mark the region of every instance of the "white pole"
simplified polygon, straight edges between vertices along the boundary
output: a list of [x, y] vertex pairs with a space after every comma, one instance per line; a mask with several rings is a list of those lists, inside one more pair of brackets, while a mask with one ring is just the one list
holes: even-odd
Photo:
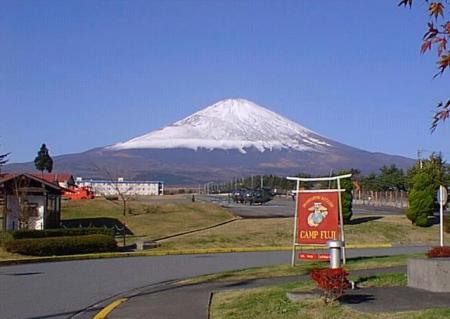
[[342, 259], [344, 266], [346, 262], [345, 240], [344, 230], [343, 215], [342, 206], [341, 193], [340, 189], [341, 191], [340, 179], [337, 179], [338, 196], [339, 208], [340, 227], [341, 229], [342, 253]]
[[441, 247], [444, 246], [443, 229], [443, 206], [444, 201], [443, 196], [444, 198], [443, 186], [440, 186], [439, 190], [440, 194], [440, 232], [440, 245]]
[[296, 187], [296, 193], [295, 210], [294, 223], [293, 240], [292, 253], [291, 266], [293, 267], [295, 266], [295, 262], [296, 256], [295, 257], [296, 252], [296, 248], [297, 230], [297, 218], [298, 212], [299, 194], [299, 190], [300, 182], [301, 181], [297, 180]]

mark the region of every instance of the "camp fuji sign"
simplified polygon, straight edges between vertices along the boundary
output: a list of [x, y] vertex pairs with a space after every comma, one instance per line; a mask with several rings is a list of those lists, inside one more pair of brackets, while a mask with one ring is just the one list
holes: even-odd
[[339, 230], [338, 223], [339, 213], [338, 192], [331, 192], [312, 193], [300, 192], [299, 197], [297, 211], [298, 211], [297, 218], [297, 243], [302, 244], [326, 244], [327, 240], [339, 240]]
[[[346, 191], [340, 188], [340, 180], [344, 178], [350, 178], [351, 174], [331, 177], [304, 178], [300, 177], [287, 177], [288, 180], [296, 181], [296, 200], [294, 224], [294, 231], [292, 251], [292, 266], [295, 266], [295, 261], [297, 257], [304, 260], [327, 260], [331, 256], [327, 253], [305, 252], [301, 251], [296, 257], [297, 248], [306, 248], [306, 246], [316, 246], [309, 248], [328, 249], [327, 245], [333, 242], [340, 241], [341, 253], [343, 263], [345, 264], [345, 239], [343, 225], [343, 219], [341, 197], [341, 192]], [[300, 189], [300, 182], [324, 182], [327, 181], [335, 181], [337, 185], [337, 189], [328, 189], [308, 190]]]

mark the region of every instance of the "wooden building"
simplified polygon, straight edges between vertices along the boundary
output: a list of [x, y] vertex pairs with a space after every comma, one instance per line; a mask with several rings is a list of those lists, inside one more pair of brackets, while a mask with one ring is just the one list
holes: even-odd
[[24, 173], [18, 174], [6, 174], [0, 175], [0, 223], [1, 230], [28, 229], [39, 229], [56, 228], [60, 226], [61, 195], [64, 189], [59, 185], [33, 175]]

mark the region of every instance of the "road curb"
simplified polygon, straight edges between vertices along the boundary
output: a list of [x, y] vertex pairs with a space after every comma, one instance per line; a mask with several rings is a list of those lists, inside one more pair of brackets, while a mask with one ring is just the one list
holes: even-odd
[[[36, 263], [69, 261], [97, 259], [132, 257], [147, 257], [156, 256], [179, 255], [204, 254], [232, 253], [241, 252], [253, 252], [276, 251], [288, 251], [293, 248], [289, 246], [265, 246], [261, 247], [243, 247], [221, 248], [188, 249], [172, 250], [147, 251], [143, 252], [113, 253], [88, 254], [80, 255], [62, 256], [40, 257], [35, 258], [13, 259], [0, 260], [0, 266], [1, 266]], [[391, 248], [394, 245], [386, 243], [387, 244], [380, 244], [352, 245], [350, 244], [345, 247], [349, 249]], [[325, 248], [322, 246], [302, 246], [302, 250], [311, 250]]]
[[116, 308], [120, 305], [128, 300], [128, 298], [121, 298], [112, 302], [105, 307], [92, 318], [95, 319], [106, 319], [109, 314]]

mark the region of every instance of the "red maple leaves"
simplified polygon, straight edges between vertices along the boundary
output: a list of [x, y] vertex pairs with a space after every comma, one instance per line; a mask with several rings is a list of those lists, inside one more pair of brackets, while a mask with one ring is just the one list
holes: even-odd
[[[428, 28], [423, 37], [423, 41], [420, 50], [422, 54], [435, 48], [437, 55], [437, 66], [438, 72], [433, 76], [436, 77], [443, 74], [446, 69], [450, 68], [450, 52], [447, 47], [447, 44], [450, 38], [450, 21], [445, 21], [445, 11], [449, 2], [448, 0], [442, 1], [436, 1], [432, 2], [425, 0], [428, 5], [428, 14], [430, 18], [430, 22], [427, 23]], [[437, 106], [437, 110], [433, 118], [431, 129], [432, 133], [436, 129], [439, 123], [444, 121], [449, 118], [450, 112], [450, 99], [446, 103], [440, 102]], [[401, 0], [398, 5], [411, 7], [413, 3], [413, 0]]]

